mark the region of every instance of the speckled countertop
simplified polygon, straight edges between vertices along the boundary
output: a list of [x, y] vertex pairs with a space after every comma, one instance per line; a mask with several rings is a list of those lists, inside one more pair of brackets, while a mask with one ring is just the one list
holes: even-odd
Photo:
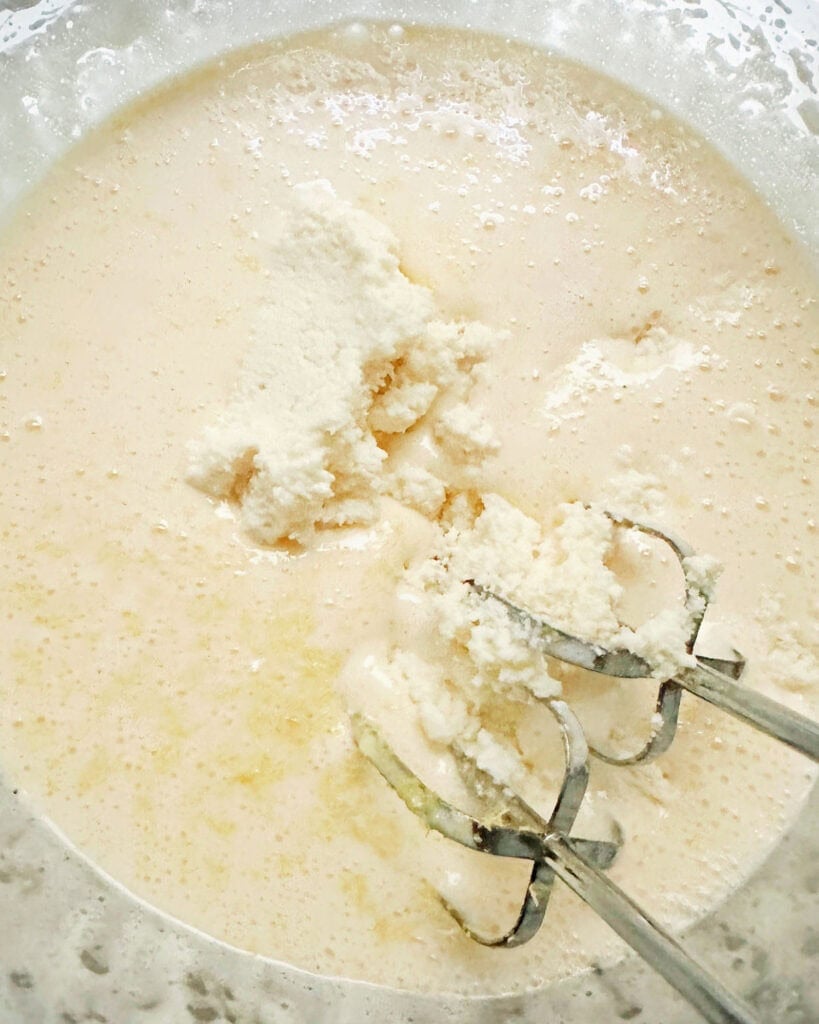
[[[234, 1024], [354, 1024], [370, 1020], [398, 1024], [509, 1024], [535, 1020], [550, 1024], [578, 1024], [589, 1021], [635, 1021], [639, 1024], [693, 1024], [699, 1018], [650, 970], [634, 958], [615, 968], [574, 979], [533, 996], [479, 1001], [417, 997], [363, 984], [314, 977], [291, 967], [234, 950], [163, 915], [138, 900], [101, 873], [7, 791], [0, 796], [0, 1006], [3, 1024], [185, 1024], [189, 1021]], [[766, 1024], [815, 1024], [819, 1017], [819, 943], [819, 790], [814, 795], [800, 822], [749, 884], [688, 936], [687, 946], [755, 1007]]]

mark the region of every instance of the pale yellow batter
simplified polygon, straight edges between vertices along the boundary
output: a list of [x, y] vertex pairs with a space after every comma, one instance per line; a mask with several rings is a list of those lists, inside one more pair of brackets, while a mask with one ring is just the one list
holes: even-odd
[[[385, 499], [382, 522], [369, 533], [340, 537], [329, 531], [308, 548], [260, 548], [231, 516], [185, 482], [188, 447], [230, 398], [259, 311], [275, 284], [266, 260], [268, 239], [296, 184], [326, 177], [338, 194], [385, 223], [399, 239], [402, 272], [431, 290], [442, 315], [509, 332], [470, 399], [490, 420], [501, 447], [482, 467], [479, 491], [496, 493], [548, 526], [560, 501], [632, 502], [725, 564], [712, 624], [750, 658], [746, 681], [805, 711], [814, 706], [819, 678], [816, 659], [815, 395], [819, 325], [808, 264], [765, 207], [729, 167], [688, 130], [608, 79], [534, 51], [475, 36], [377, 29], [370, 40], [340, 31], [269, 46], [211, 67], [126, 112], [75, 149], [22, 205], [0, 251], [0, 428], [4, 491], [0, 512], [0, 746], [3, 771], [107, 871], [156, 905], [230, 943], [319, 971], [431, 991], [517, 991], [579, 969], [620, 949], [608, 930], [563, 889], [556, 891], [545, 932], [518, 951], [483, 950], [463, 936], [433, 895], [440, 886], [490, 928], [509, 923], [526, 868], [468, 854], [426, 832], [354, 749], [336, 680], [344, 663], [392, 635], [394, 596], [407, 563], [428, 552], [428, 523], [419, 515]], [[745, 877], [796, 814], [810, 781], [805, 762], [725, 716], [688, 700], [675, 747], [653, 767], [622, 771], [594, 764], [589, 800], [597, 819], [616, 818], [627, 840], [611, 876], [662, 919], [679, 925], [698, 916]], [[646, 732], [654, 695], [650, 686], [569, 677], [565, 690], [594, 738], [627, 745]]]

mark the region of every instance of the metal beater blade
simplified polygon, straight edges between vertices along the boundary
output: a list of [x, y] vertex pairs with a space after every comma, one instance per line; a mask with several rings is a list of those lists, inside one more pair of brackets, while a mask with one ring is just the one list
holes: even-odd
[[[694, 553], [686, 544], [651, 526], [606, 513], [616, 525], [660, 539], [671, 548], [681, 566], [685, 582], [685, 603], [691, 624], [685, 651], [697, 661], [659, 684], [655, 717], [658, 722], [644, 746], [633, 755], [619, 756], [590, 748], [574, 711], [560, 698], [543, 700], [562, 732], [565, 766], [563, 784], [550, 816], [545, 819], [515, 794], [482, 774], [463, 751], [456, 751], [466, 781], [478, 794], [494, 790], [504, 810], [487, 823], [462, 811], [429, 789], [393, 751], [376, 726], [361, 714], [351, 715], [353, 735], [359, 748], [414, 814], [442, 835], [476, 852], [531, 861], [529, 882], [515, 925], [498, 938], [484, 937], [466, 923], [461, 913], [444, 900], [446, 907], [467, 935], [485, 945], [512, 947], [530, 941], [543, 922], [555, 877], [560, 878], [645, 960], [667, 980], [711, 1024], [756, 1024], [752, 1012], [714, 977], [688, 955], [675, 939], [601, 872], [612, 863], [619, 845], [570, 835], [587, 788], [589, 752], [613, 765], [631, 765], [652, 760], [668, 749], [675, 735], [682, 692], [686, 689], [819, 762], [819, 725], [774, 701], [737, 683], [746, 662], [736, 651], [732, 659], [713, 659], [696, 655], [695, 644], [710, 596], [690, 561]], [[465, 581], [479, 597], [501, 603], [529, 641], [548, 657], [613, 677], [646, 679], [652, 675], [652, 665], [626, 648], [606, 648], [567, 633], [475, 581]]]
[[453, 806], [428, 788], [394, 752], [375, 725], [361, 714], [354, 714], [351, 719], [354, 738], [360, 750], [372, 763], [410, 810], [430, 828], [472, 850], [491, 855], [532, 861], [534, 878], [539, 869], [556, 875], [599, 915], [607, 924], [678, 991], [711, 1024], [759, 1024], [751, 1011], [713, 976], [687, 954], [680, 944], [596, 867], [577, 842], [562, 832], [484, 823]]
[[[696, 656], [696, 667], [685, 668], [660, 684], [655, 711], [660, 722], [641, 751], [626, 757], [619, 757], [591, 748], [595, 755], [608, 763], [628, 765], [652, 760], [668, 749], [675, 735], [682, 689], [690, 692], [819, 762], [819, 724], [772, 699], [735, 682], [746, 663], [736, 651], [733, 661]], [[619, 678], [649, 678], [652, 673], [652, 666], [641, 657], [624, 648], [606, 648], [567, 633], [473, 580], [466, 581], [479, 596], [501, 603], [516, 623], [524, 629], [527, 639], [547, 656], [597, 673]], [[686, 604], [693, 623], [686, 647], [692, 653], [709, 597], [688, 571], [686, 561], [694, 553], [687, 545], [655, 527], [607, 513], [616, 525], [635, 530], [663, 541], [670, 547], [679, 561], [685, 578]]]
[[[560, 730], [563, 742], [565, 768], [562, 783], [549, 818], [544, 818], [521, 798], [480, 770], [472, 759], [459, 750], [458, 764], [466, 784], [484, 797], [491, 794], [503, 809], [502, 823], [544, 832], [555, 831], [570, 835], [587, 789], [589, 774], [588, 747], [581, 725], [569, 706], [559, 697], [541, 701], [553, 716]], [[509, 948], [525, 944], [537, 933], [544, 919], [556, 875], [545, 862], [533, 862], [531, 874], [518, 916], [512, 928], [498, 938], [483, 935], [468, 924], [462, 913], [445, 898], [441, 897], [444, 906], [468, 936], [483, 945]], [[618, 827], [617, 842], [576, 838], [572, 840], [585, 858], [598, 868], [606, 869], [614, 862], [623, 841]]]

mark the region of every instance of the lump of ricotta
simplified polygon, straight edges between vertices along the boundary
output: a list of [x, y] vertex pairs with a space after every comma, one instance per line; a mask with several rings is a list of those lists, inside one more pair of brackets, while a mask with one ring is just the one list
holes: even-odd
[[[622, 624], [617, 610], [624, 588], [610, 565], [619, 530], [605, 513], [574, 502], [557, 507], [552, 522], [540, 524], [498, 494], [471, 495], [461, 494], [453, 500], [441, 520], [437, 545], [428, 557], [407, 569], [399, 599], [408, 610], [385, 666], [386, 673], [415, 706], [418, 723], [430, 742], [458, 750], [501, 784], [515, 786], [524, 772], [515, 735], [515, 722], [528, 704], [560, 695], [562, 687], [554, 666], [532, 645], [525, 629], [514, 621], [502, 604], [479, 596], [467, 582], [473, 579], [557, 627], [593, 643], [626, 648], [644, 657], [658, 678], [668, 678], [694, 660], [686, 651], [692, 615], [681, 599], [665, 608], [655, 609], [636, 629]], [[711, 582], [713, 567], [711, 559], [699, 558], [689, 571], [700, 569]], [[499, 701], [512, 712], [499, 719]]]
[[[337, 197], [325, 182], [297, 187], [283, 227], [268, 254], [271, 288], [232, 400], [190, 448], [187, 480], [214, 498], [236, 504], [246, 531], [259, 543], [308, 542], [317, 527], [372, 524], [377, 514], [377, 495], [393, 486], [428, 509], [442, 499], [443, 484], [406, 473], [387, 474], [382, 471], [387, 455], [380, 440], [411, 430], [445, 391], [450, 405], [466, 399], [477, 368], [500, 335], [482, 323], [442, 321], [430, 290], [412, 282], [400, 269], [396, 240], [386, 225]], [[473, 408], [466, 415], [459, 405], [460, 414], [443, 416], [434, 431], [442, 446], [476, 445], [485, 452], [493, 448], [492, 431]]]

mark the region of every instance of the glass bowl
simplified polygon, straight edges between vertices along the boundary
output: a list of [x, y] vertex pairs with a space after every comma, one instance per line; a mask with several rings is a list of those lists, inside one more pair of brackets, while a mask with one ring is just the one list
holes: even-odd
[[[7, 0], [0, 8], [0, 219], [61, 153], [106, 116], [148, 88], [230, 49], [339, 21], [360, 20], [447, 25], [493, 31], [564, 54], [626, 82], [698, 129], [742, 171], [819, 264], [819, 103], [816, 99], [819, 10], [807, 0], [789, 7], [779, 0], [604, 0], [398, 0], [286, 0], [274, 5], [262, 0]], [[227, 946], [142, 902], [101, 871], [10, 787], [0, 784], [0, 1009], [9, 1024], [92, 1021], [163, 1024], [173, 1021], [296, 1024], [358, 1024], [367, 1020], [397, 1024], [480, 1024], [638, 1021], [647, 1024], [686, 1024], [697, 1015], [636, 957], [524, 995], [488, 998], [422, 995], [307, 972]], [[808, 1024], [819, 1019], [819, 976], [811, 962], [819, 953], [819, 797], [815, 791], [797, 824], [749, 882], [685, 936], [688, 947], [756, 1008], [761, 1020], [785, 1024]]]

